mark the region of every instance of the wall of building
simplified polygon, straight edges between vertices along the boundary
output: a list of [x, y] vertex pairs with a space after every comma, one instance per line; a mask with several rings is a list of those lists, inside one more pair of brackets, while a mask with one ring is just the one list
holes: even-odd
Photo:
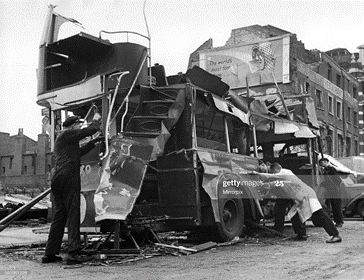
[[[298, 82], [315, 100], [316, 112], [320, 125], [320, 129], [324, 143], [326, 152], [330, 153], [335, 157], [341, 157], [354, 155], [358, 155], [359, 151], [358, 142], [359, 144], [358, 100], [352, 97], [353, 91], [349, 92], [345, 91], [334, 83], [327, 79], [324, 75], [326, 71], [321, 69], [328, 69], [327, 63], [323, 62], [324, 67], [319, 64], [313, 68], [320, 73], [317, 73], [311, 69], [311, 66], [297, 60]], [[349, 89], [359, 85], [353, 78], [349, 78]], [[338, 72], [332, 65], [332, 73], [336, 75]], [[350, 118], [348, 115], [348, 108], [350, 108]], [[356, 120], [354, 123], [354, 113], [355, 112]]]
[[[322, 61], [321, 61], [317, 70], [318, 73], [327, 79], [331, 82], [335, 84], [340, 88], [347, 92], [348, 94], [356, 99], [358, 98], [358, 94], [360, 89], [360, 85], [358, 80], [347, 72], [345, 68], [340, 67], [333, 59], [324, 53], [321, 53], [321, 57]], [[340, 79], [341, 83], [338, 81]]]
[[32, 145], [27, 150], [27, 143], [29, 138], [20, 133], [15, 137], [13, 138], [14, 142], [13, 145], [15, 149], [12, 153], [0, 156], [0, 183], [2, 188], [8, 190], [17, 190], [21, 189], [26, 192], [35, 193], [40, 192], [49, 186], [49, 179], [52, 162], [52, 156], [49, 145], [49, 138], [47, 134], [42, 134], [38, 135], [38, 142], [34, 141], [36, 145]]
[[331, 50], [326, 52], [326, 54], [336, 61], [339, 65], [347, 70], [350, 66], [352, 55], [347, 49], [343, 48], [339, 48], [337, 49]]
[[36, 166], [36, 161], [37, 155], [35, 154], [26, 154], [28, 155], [23, 155], [23, 170], [22, 175], [33, 175], [35, 174]]
[[0, 176], [9, 176], [11, 172], [12, 166], [12, 164], [13, 156], [2, 156], [1, 159], [1, 163], [0, 161], [1, 167], [1, 172]]
[[[364, 101], [360, 101], [359, 104], [358, 114], [359, 124], [359, 155], [364, 156], [364, 112]], [[363, 98], [364, 96], [361, 94], [359, 97]]]
[[10, 153], [12, 150], [13, 152], [14, 146], [13, 139], [11, 138], [9, 133], [0, 132], [0, 156], [3, 155]]

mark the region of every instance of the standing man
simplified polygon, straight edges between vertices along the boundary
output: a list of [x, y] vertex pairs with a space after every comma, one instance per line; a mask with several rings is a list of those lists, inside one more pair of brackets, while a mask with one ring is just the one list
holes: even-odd
[[54, 199], [54, 213], [52, 222], [44, 255], [42, 259], [42, 263], [46, 263], [62, 261], [61, 257], [56, 255], [59, 254], [64, 233], [66, 222], [68, 217], [68, 247], [67, 264], [81, 263], [88, 260], [79, 254], [81, 248], [80, 231], [80, 193], [81, 189], [80, 170], [80, 160], [81, 156], [88, 153], [95, 146], [95, 142], [91, 141], [80, 149], [79, 143], [80, 140], [94, 134], [100, 130], [100, 114], [95, 113], [92, 123], [88, 127], [81, 129], [81, 122], [78, 116], [72, 116], [66, 119], [63, 125], [64, 129], [58, 137], [55, 142], [54, 154], [55, 158], [55, 172], [51, 181], [51, 188]]
[[326, 199], [328, 205], [331, 205], [334, 221], [337, 227], [342, 227], [344, 223], [343, 218], [342, 206], [341, 191], [340, 192], [341, 179], [337, 171], [334, 167], [330, 165], [328, 158], [323, 158], [318, 162], [322, 168], [323, 173], [324, 177], [324, 186], [327, 194]]

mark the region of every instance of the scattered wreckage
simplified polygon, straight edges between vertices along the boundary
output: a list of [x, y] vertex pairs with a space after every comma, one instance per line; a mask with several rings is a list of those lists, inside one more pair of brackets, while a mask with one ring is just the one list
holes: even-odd
[[[200, 231], [210, 239], [231, 242], [241, 235], [245, 226], [260, 226], [260, 221], [271, 218], [277, 188], [289, 198], [299, 199], [305, 196], [310, 188], [318, 185], [317, 154], [320, 144], [316, 117], [310, 102], [301, 102], [305, 122], [293, 120], [277, 83], [275, 93], [284, 112], [272, 114], [268, 109], [277, 103], [271, 104], [250, 96], [248, 84], [246, 94], [238, 94], [218, 77], [197, 66], [191, 67], [186, 73], [167, 77], [163, 65], [151, 65], [150, 48], [150, 37], [132, 31], [109, 32], [101, 31], [98, 38], [83, 32], [58, 41], [58, 31], [63, 22], [80, 23], [55, 13], [53, 6], [49, 6], [49, 11], [39, 51], [38, 84], [37, 104], [44, 106], [44, 128], [49, 131], [52, 149], [63, 120], [71, 114], [81, 116], [87, 124], [98, 111], [102, 116], [104, 142], [82, 158], [81, 175], [82, 184], [81, 205], [81, 231], [85, 233], [106, 233], [108, 241], [113, 236], [114, 251], [107, 254], [120, 253], [121, 236], [127, 238], [139, 250], [138, 243], [133, 236], [135, 232], [148, 232], [155, 240], [155, 246], [189, 252], [200, 249], [168, 245], [159, 242], [156, 232], [171, 231]], [[260, 167], [261, 161], [279, 162], [283, 167], [293, 171], [288, 175], [263, 173]], [[127, 34], [127, 41], [114, 43], [104, 38], [116, 34]], [[146, 46], [128, 41], [133, 35], [146, 40]], [[90, 253], [101, 252], [97, 246]], [[212, 246], [217, 243], [209, 243], [199, 248]], [[278, 156], [274, 151], [283, 146]]]
[[[219, 246], [210, 240], [199, 247], [187, 247], [160, 242], [157, 232], [184, 231], [199, 232], [213, 240], [232, 244], [238, 241], [245, 227], [253, 226], [265, 228], [260, 222], [272, 218], [272, 212], [278, 189], [288, 198], [299, 200], [321, 184], [317, 166], [318, 154], [322, 154], [316, 116], [308, 96], [293, 96], [305, 100], [300, 103], [303, 118], [293, 120], [277, 83], [273, 83], [277, 90], [271, 94], [278, 96], [278, 102], [264, 101], [249, 94], [248, 78], [245, 94], [238, 94], [218, 77], [197, 66], [191, 67], [186, 73], [167, 77], [163, 65], [151, 65], [150, 48], [150, 37], [131, 31], [109, 32], [101, 31], [98, 38], [83, 32], [58, 40], [59, 27], [65, 22], [79, 23], [56, 13], [53, 6], [49, 6], [49, 11], [39, 51], [38, 84], [37, 104], [43, 106], [43, 124], [50, 136], [52, 149], [63, 120], [71, 114], [82, 116], [85, 123], [90, 122], [95, 112], [102, 114], [103, 134], [88, 138], [103, 137], [104, 141], [82, 158], [80, 171], [82, 184], [81, 203], [81, 230], [85, 235], [85, 249], [89, 245], [88, 233], [101, 234], [100, 238], [88, 253], [95, 254], [101, 259], [106, 255], [131, 253], [140, 254], [139, 240], [134, 239], [135, 233], [148, 234], [154, 241], [154, 246], [178, 251], [186, 254]], [[283, 174], [272, 174], [261, 171], [261, 162], [277, 162], [291, 172]], [[113, 43], [104, 38], [116, 34], [127, 34], [128, 41]], [[120, 249], [122, 238], [127, 239], [137, 249]], [[147, 40], [145, 45], [129, 42], [131, 35]], [[99, 247], [111, 240], [114, 248], [103, 251]], [[270, 111], [278, 103], [280, 107], [278, 113]], [[49, 189], [41, 195], [48, 195]]]
[[[306, 123], [291, 120], [288, 113], [286, 117], [279, 117], [269, 114], [264, 102], [251, 97], [236, 94], [218, 77], [209, 73], [196, 65], [184, 74], [166, 77], [163, 65], [151, 65], [150, 48], [150, 36], [128, 31], [112, 32], [101, 31], [99, 37], [81, 33], [59, 40], [57, 36], [59, 28], [64, 21], [78, 22], [55, 13], [50, 5], [48, 17], [39, 52], [38, 85], [37, 103], [45, 108], [45, 122], [49, 130], [52, 148], [63, 119], [70, 114], [81, 115], [87, 123], [96, 111], [102, 115], [104, 141], [82, 159], [81, 173], [82, 183], [81, 212], [82, 232], [113, 232], [118, 237], [121, 233], [146, 229], [155, 231], [180, 230], [202, 230], [223, 241], [229, 241], [241, 235], [245, 225], [258, 224], [260, 220], [268, 218], [272, 208], [270, 201], [275, 199], [273, 189], [286, 186], [286, 195], [291, 196], [289, 186], [302, 189], [315, 184], [316, 166], [315, 152], [318, 130]], [[261, 159], [265, 161], [276, 161], [294, 171], [290, 176], [278, 174], [265, 174], [258, 172]], [[133, 35], [146, 40], [146, 46], [129, 42], [112, 43], [104, 36], [111, 36], [115, 33]], [[284, 144], [294, 147], [303, 152], [303, 156], [287, 153], [275, 159], [273, 146]], [[284, 106], [284, 100], [278, 88], [277, 94]], [[119, 248], [119, 243], [115, 240], [115, 249]], [[302, 182], [295, 174], [303, 177]]]

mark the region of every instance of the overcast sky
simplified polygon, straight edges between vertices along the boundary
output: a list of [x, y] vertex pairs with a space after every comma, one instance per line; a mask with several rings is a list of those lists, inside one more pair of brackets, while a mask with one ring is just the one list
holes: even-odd
[[[364, 1], [337, 0], [333, 1], [293, 0], [289, 1], [233, 0], [146, 0], [146, 14], [152, 42], [152, 63], [164, 64], [168, 76], [186, 71], [190, 53], [211, 37], [214, 47], [223, 46], [228, 39], [232, 29], [253, 25], [272, 25], [290, 32], [296, 34], [298, 39], [304, 43], [307, 49], [317, 49], [324, 51], [340, 47], [346, 48], [351, 52], [358, 52], [357, 47], [364, 44]], [[12, 135], [17, 134], [19, 128], [24, 128], [24, 134], [36, 140], [41, 130], [41, 107], [36, 104], [37, 85], [36, 72], [38, 65], [38, 49], [49, 4], [59, 5], [54, 11], [64, 16], [76, 19], [84, 25], [85, 31], [70, 23], [65, 24], [61, 27], [60, 36], [65, 36], [82, 31], [98, 37], [100, 30], [114, 31], [129, 30], [148, 35], [142, 12], [144, 0], [65, 0], [0, 0], [0, 132], [6, 132]], [[113, 37], [104, 37], [113, 41]]]

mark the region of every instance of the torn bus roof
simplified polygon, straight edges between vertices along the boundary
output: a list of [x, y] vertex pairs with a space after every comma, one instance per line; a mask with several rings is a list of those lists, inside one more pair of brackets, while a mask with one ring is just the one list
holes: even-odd
[[87, 60], [98, 55], [103, 54], [107, 51], [111, 49], [112, 44], [108, 41], [91, 35], [86, 33], [80, 32], [80, 33], [70, 37], [60, 40], [48, 45], [48, 50], [52, 52], [67, 55], [74, 58], [76, 57], [80, 60]]

